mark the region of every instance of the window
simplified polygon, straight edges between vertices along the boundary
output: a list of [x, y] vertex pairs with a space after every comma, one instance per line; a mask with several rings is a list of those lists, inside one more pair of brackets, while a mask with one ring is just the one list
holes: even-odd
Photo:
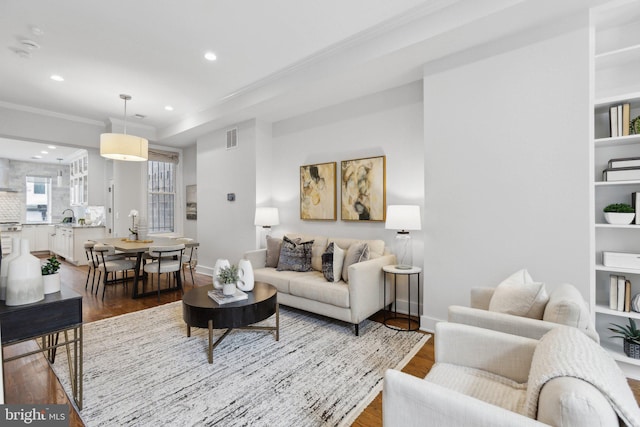
[[51, 208], [52, 204], [51, 191], [51, 177], [26, 176], [26, 223], [51, 222]]
[[175, 231], [175, 202], [176, 196], [175, 192], [176, 180], [175, 172], [176, 170], [176, 164], [172, 162], [154, 161], [148, 160], [148, 211], [149, 233], [158, 233], [171, 232]]

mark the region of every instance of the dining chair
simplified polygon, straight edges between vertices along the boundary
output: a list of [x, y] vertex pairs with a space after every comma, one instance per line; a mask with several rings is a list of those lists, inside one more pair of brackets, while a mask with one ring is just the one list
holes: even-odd
[[92, 240], [87, 240], [84, 244], [84, 248], [88, 267], [88, 271], [85, 286], [85, 290], [87, 290], [90, 277], [92, 276], [92, 285], [91, 292], [93, 293], [95, 283], [96, 275], [96, 270], [98, 273], [98, 284], [100, 281], [102, 271], [98, 268], [99, 266], [99, 261], [93, 249], [97, 242]]
[[145, 273], [145, 279], [147, 274], [158, 274], [158, 282], [157, 286], [158, 296], [158, 301], [160, 301], [160, 293], [161, 275], [166, 273], [168, 276], [168, 282], [170, 282], [171, 273], [173, 273], [176, 279], [179, 280], [179, 274], [180, 274], [185, 247], [185, 243], [181, 243], [173, 245], [155, 246], [150, 246], [148, 252], [150, 257], [155, 260], [144, 265], [143, 269]]
[[[99, 258], [99, 269], [104, 272], [103, 285], [103, 290], [102, 299], [104, 299], [107, 285], [121, 283], [125, 284], [128, 279], [128, 271], [131, 270], [136, 274], [135, 269], [136, 262], [134, 260], [119, 258], [117, 257], [114, 245], [96, 244], [93, 249]], [[117, 272], [122, 272], [122, 277], [118, 280]], [[99, 283], [96, 289], [96, 296], [99, 289]], [[111, 273], [111, 279], [109, 279], [109, 273]]]
[[[193, 272], [197, 264], [197, 246], [192, 246], [189, 248], [185, 248], [185, 253], [189, 254], [182, 262], [182, 267], [183, 283], [186, 282], [186, 274], [185, 270], [189, 269], [191, 277], [192, 282], [192, 286], [195, 287], [195, 282]], [[186, 245], [192, 242], [195, 239], [183, 237], [181, 238], [177, 238], [176, 241], [182, 243]]]

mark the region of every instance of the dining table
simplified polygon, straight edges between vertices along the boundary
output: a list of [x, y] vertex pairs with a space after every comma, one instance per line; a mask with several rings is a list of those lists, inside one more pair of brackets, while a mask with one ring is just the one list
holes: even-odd
[[[144, 292], [144, 287], [141, 293], [138, 289], [139, 285], [143, 255], [148, 252], [150, 247], [155, 246], [166, 246], [184, 243], [186, 248], [198, 247], [199, 243], [193, 240], [187, 242], [182, 241], [178, 238], [166, 237], [157, 237], [149, 236], [147, 239], [133, 240], [117, 237], [98, 239], [95, 240], [100, 244], [110, 245], [114, 247], [116, 251], [125, 254], [135, 255], [136, 257], [134, 280], [133, 285], [132, 298], [138, 298], [151, 295], [157, 295], [157, 291], [150, 291]], [[176, 276], [176, 286], [161, 290], [161, 292], [176, 290], [182, 290], [182, 280], [180, 272]]]

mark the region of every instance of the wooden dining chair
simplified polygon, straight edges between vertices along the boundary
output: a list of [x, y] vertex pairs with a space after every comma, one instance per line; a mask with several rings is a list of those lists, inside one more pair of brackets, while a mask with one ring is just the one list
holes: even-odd
[[144, 265], [145, 279], [148, 274], [157, 274], [158, 278], [157, 282], [158, 301], [160, 301], [160, 293], [161, 275], [166, 273], [168, 276], [168, 283], [172, 272], [177, 281], [179, 279], [185, 247], [184, 243], [162, 246], [149, 246], [149, 256], [155, 260]]
[[[128, 279], [128, 271], [132, 270], [134, 275], [136, 274], [135, 269], [136, 262], [134, 260], [119, 258], [116, 257], [116, 252], [114, 247], [110, 245], [96, 244], [93, 249], [99, 258], [99, 269], [104, 273], [103, 282], [103, 290], [102, 299], [104, 299], [107, 284], [114, 284], [121, 283], [125, 284]], [[117, 273], [121, 271], [122, 277], [118, 280]], [[99, 283], [96, 289], [96, 296], [99, 289]], [[109, 273], [111, 273], [111, 278], [109, 278]]]

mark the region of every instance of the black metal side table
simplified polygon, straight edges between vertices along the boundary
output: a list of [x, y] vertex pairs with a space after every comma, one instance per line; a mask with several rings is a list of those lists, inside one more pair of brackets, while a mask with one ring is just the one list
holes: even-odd
[[[383, 323], [388, 327], [392, 329], [406, 331], [415, 331], [419, 329], [419, 320], [416, 320], [411, 317], [411, 276], [417, 276], [418, 308], [420, 303], [420, 275], [422, 268], [413, 266], [408, 269], [397, 268], [396, 265], [383, 266], [384, 278], [384, 302], [386, 308], [386, 301], [387, 275], [391, 273], [394, 277], [393, 285], [394, 291], [394, 296], [393, 300], [394, 304], [394, 309], [393, 316], [387, 318], [387, 310], [384, 311], [384, 318]], [[397, 296], [397, 276], [407, 276], [407, 284], [408, 296], [407, 300], [408, 306], [408, 315], [398, 315], [397, 310], [396, 298]], [[407, 320], [407, 327], [405, 328], [389, 325], [387, 322], [394, 319], [400, 319]], [[417, 315], [419, 319], [419, 308]]]

